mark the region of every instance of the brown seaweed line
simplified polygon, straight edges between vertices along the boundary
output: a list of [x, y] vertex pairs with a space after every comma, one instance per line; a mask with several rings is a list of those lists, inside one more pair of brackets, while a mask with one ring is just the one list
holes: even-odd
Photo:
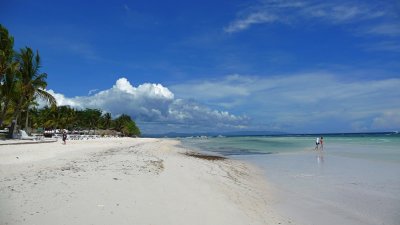
[[226, 157], [213, 155], [208, 155], [199, 153], [191, 152], [184, 152], [186, 153], [181, 153], [187, 156], [198, 158], [206, 160], [212, 160], [210, 161], [219, 160], [223, 160], [227, 159]]

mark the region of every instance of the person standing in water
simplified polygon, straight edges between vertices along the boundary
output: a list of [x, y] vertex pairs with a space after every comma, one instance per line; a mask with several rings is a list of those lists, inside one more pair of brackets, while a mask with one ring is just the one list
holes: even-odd
[[320, 138], [318, 136], [316, 140], [316, 145], [315, 150], [318, 150], [320, 142]]
[[62, 136], [63, 144], [65, 145], [66, 144], [67, 134], [65, 130], [64, 129]]
[[323, 137], [320, 137], [320, 142], [321, 150], [323, 150]]

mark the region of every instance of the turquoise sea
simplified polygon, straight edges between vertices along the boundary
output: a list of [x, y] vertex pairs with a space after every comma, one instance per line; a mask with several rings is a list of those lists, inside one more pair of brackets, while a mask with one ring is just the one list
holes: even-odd
[[274, 136], [255, 136], [233, 137], [196, 137], [182, 138], [181, 141], [186, 145], [197, 148], [198, 150], [214, 152], [227, 156], [232, 155], [276, 154], [282, 154], [313, 150], [315, 146], [316, 137], [320, 136], [324, 136], [324, 144], [325, 150], [329, 150], [329, 154], [347, 157], [363, 158], [373, 160], [382, 160], [400, 163], [400, 134], [392, 133], [380, 133], [376, 134], [342, 134], [318, 135], [296, 135]]
[[[188, 147], [203, 151], [224, 155], [233, 159], [244, 160], [257, 166], [262, 169], [268, 182], [274, 189], [277, 200], [272, 203], [279, 212], [289, 217], [294, 221], [301, 224], [324, 224], [328, 225], [341, 224], [357, 225], [366, 224], [379, 224], [400, 225], [400, 135], [396, 133], [379, 133], [377, 134], [344, 134], [310, 135], [256, 136], [232, 137], [201, 137], [181, 138], [182, 144]], [[324, 136], [324, 149], [315, 151], [315, 141], [317, 136]]]

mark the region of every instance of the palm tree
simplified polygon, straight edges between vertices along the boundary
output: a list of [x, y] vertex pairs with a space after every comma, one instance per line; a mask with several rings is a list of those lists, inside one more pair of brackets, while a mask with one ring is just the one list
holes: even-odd
[[105, 113], [103, 116], [103, 118], [104, 124], [103, 124], [105, 129], [109, 129], [111, 125], [112, 119], [111, 113]]
[[114, 122], [114, 129], [118, 131], [123, 133], [126, 136], [130, 136], [134, 135], [139, 136], [140, 134], [140, 130], [137, 126], [135, 122], [133, 121], [129, 115], [123, 114], [122, 115], [115, 119]]
[[69, 106], [60, 106], [55, 108], [58, 112], [58, 116], [57, 120], [58, 120], [57, 124], [59, 127], [57, 126], [57, 128], [69, 129], [75, 126], [76, 124], [76, 113], [75, 109], [74, 109]]
[[70, 129], [76, 127], [77, 125], [77, 118], [76, 118], [77, 116], [76, 111], [75, 109], [68, 106], [68, 109], [65, 116], [66, 116], [66, 128]]
[[19, 64], [19, 82], [17, 87], [21, 94], [19, 98], [20, 99], [16, 99], [16, 104], [14, 113], [13, 118], [16, 121], [22, 110], [26, 111], [28, 118], [29, 107], [36, 98], [40, 98], [46, 101], [51, 104], [55, 105], [56, 101], [54, 97], [46, 91], [44, 90], [47, 85], [46, 79], [48, 74], [44, 73], [40, 73], [40, 57], [38, 52], [34, 53], [31, 48], [27, 47], [20, 50], [20, 53], [18, 54], [17, 61]]
[[43, 115], [44, 118], [43, 119], [44, 123], [43, 124], [46, 128], [50, 128], [54, 129], [58, 128], [60, 121], [61, 123], [60, 117], [61, 119], [61, 114], [58, 106], [53, 105], [49, 108], [47, 107], [43, 108], [45, 109]]
[[8, 30], [0, 24], [0, 109], [1, 107], [0, 116], [0, 128], [2, 125], [6, 114], [12, 97], [15, 97], [15, 88], [16, 76], [18, 69], [18, 63], [14, 61], [14, 56], [15, 54], [13, 49], [14, 39], [10, 34], [9, 36]]
[[40, 110], [36, 107], [34, 107], [29, 110], [30, 112], [29, 111], [30, 119], [30, 125], [31, 123], [30, 127], [33, 128], [43, 128], [41, 127], [40, 114], [41, 110]]
[[117, 118], [115, 119], [113, 125], [114, 123], [114, 129], [117, 131], [121, 132], [123, 128], [125, 123], [128, 121], [130, 121], [130, 117], [128, 115], [124, 114], [121, 115]]
[[88, 109], [88, 108], [83, 111], [83, 118], [84, 122], [88, 125], [89, 130], [93, 129], [95, 134], [96, 131], [97, 126], [98, 127], [102, 112], [98, 109]]
[[12, 103], [14, 99], [18, 98], [19, 94], [16, 88], [17, 81], [18, 69], [19, 64], [17, 62], [13, 62], [6, 70], [4, 75], [3, 78], [0, 93], [1, 91], [0, 100], [1, 105], [0, 120], [0, 127], [2, 126], [7, 112], [11, 103]]
[[14, 55], [13, 45], [14, 43], [14, 38], [10, 35], [9, 34], [8, 30], [0, 24], [0, 81], [2, 81], [5, 75], [5, 73], [10, 64], [12, 63]]

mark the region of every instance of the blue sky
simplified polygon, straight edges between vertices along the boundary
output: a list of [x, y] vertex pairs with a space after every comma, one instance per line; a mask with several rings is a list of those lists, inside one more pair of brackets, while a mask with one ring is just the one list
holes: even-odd
[[42, 71], [48, 74], [48, 89], [56, 96], [60, 104], [68, 104], [78, 108], [95, 107], [111, 112], [115, 116], [124, 112], [135, 118], [145, 133], [250, 130], [268, 130], [290, 132], [352, 132], [396, 130], [400, 129], [400, 36], [400, 3], [396, 1], [291, 1], [285, 0], [243, 1], [27, 1], [15, 1], [2, 2], [0, 21], [15, 36], [15, 48], [28, 46], [39, 50], [43, 64]]

